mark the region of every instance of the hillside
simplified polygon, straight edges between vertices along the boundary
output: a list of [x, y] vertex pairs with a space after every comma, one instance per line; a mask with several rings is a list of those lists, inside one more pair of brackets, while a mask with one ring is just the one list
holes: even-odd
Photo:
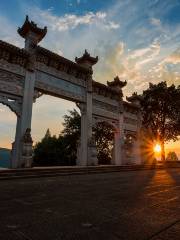
[[4, 148], [0, 148], [0, 167], [5, 167], [5, 168], [10, 166], [10, 158], [11, 150]]

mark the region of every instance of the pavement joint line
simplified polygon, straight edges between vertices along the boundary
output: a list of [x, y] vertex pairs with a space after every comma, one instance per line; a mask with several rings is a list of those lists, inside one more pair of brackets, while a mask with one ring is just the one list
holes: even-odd
[[148, 238], [144, 240], [150, 240], [162, 233], [164, 232], [175, 225], [180, 222], [180, 219], [177, 220], [165, 227], [153, 234]]
[[158, 191], [151, 193], [145, 195], [149, 196], [152, 196], [163, 193], [168, 192], [169, 192], [169, 189], [166, 189]]
[[169, 202], [179, 199], [179, 197], [174, 197], [169, 199], [165, 202]]
[[22, 231], [18, 230], [13, 232], [19, 237], [20, 236], [24, 238], [24, 240], [33, 240], [33, 239], [24, 234]]
[[[0, 180], [12, 180], [20, 179], [25, 178], [23, 179], [30, 178], [34, 178], [49, 177], [64, 176], [69, 175], [73, 175], [98, 174], [102, 174], [116, 172], [130, 172], [139, 171], [156, 170], [154, 171], [161, 170], [165, 170], [170, 169], [179, 168], [179, 166], [177, 167], [166, 167], [164, 166], [160, 168], [159, 167], [153, 168], [141, 168], [123, 169], [107, 169], [109, 170], [104, 169], [104, 171], [96, 171], [96, 169], [92, 169], [95, 171], [91, 171], [93, 170], [88, 168], [86, 169], [85, 169], [81, 172], [82, 171], [66, 172], [52, 172], [44, 173], [44, 175], [42, 170], [41, 174], [36, 174], [36, 170], [35, 172], [34, 169], [30, 170], [34, 173], [33, 174], [29, 175], [22, 175], [12, 176], [14, 175], [8, 176], [4, 176], [4, 177], [0, 175]], [[19, 171], [22, 172], [26, 170], [24, 170]], [[101, 170], [103, 170], [102, 168]], [[5, 169], [4, 171], [6, 171]], [[14, 171], [15, 173], [15, 170]]]
[[[134, 215], [138, 212], [141, 212], [145, 210], [150, 208], [155, 207], [161, 206], [165, 207], [165, 204], [171, 201], [173, 201], [177, 199], [178, 199], [178, 197], [175, 199], [176, 198], [172, 199], [173, 198], [169, 199], [170, 201], [167, 200], [166, 202], [163, 201], [161, 202], [149, 205], [147, 209], [147, 207], [147, 206], [137, 210], [130, 213], [126, 213], [122, 214], [121, 215], [125, 217], [129, 216], [133, 216]], [[118, 221], [118, 217], [114, 217], [115, 221], [117, 219]], [[178, 221], [180, 221], [179, 219]]]

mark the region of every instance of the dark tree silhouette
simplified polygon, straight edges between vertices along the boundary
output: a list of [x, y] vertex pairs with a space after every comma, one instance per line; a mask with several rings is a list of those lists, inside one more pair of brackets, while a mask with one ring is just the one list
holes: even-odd
[[94, 136], [97, 148], [97, 156], [99, 164], [110, 164], [112, 157], [113, 144], [114, 134], [114, 129], [109, 123], [105, 122], [99, 122], [94, 126], [93, 131]]
[[152, 134], [154, 140], [160, 141], [162, 151], [161, 152], [161, 158], [164, 162], [165, 158], [165, 151], [164, 146], [165, 142], [172, 140], [176, 141], [180, 133], [180, 86], [176, 87], [174, 85], [168, 86], [166, 82], [161, 82], [157, 84], [150, 83], [148, 89], [143, 92], [141, 104], [142, 104], [143, 122], [144, 128], [150, 130]]
[[[39, 165], [75, 165], [76, 163], [77, 150], [78, 144], [80, 137], [81, 117], [79, 113], [74, 109], [64, 116], [64, 120], [63, 124], [64, 128], [60, 134], [59, 137], [51, 136], [49, 129], [47, 131], [44, 137], [40, 142], [35, 145], [34, 152], [34, 162]], [[98, 158], [100, 164], [109, 164], [111, 160], [111, 152], [113, 144], [113, 131], [112, 127], [108, 124], [103, 122], [104, 123], [98, 123], [93, 129], [93, 133], [95, 137], [95, 141], [97, 146]]]

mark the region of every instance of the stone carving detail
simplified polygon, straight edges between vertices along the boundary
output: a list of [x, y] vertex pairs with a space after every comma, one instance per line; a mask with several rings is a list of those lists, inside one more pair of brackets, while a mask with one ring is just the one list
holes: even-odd
[[140, 110], [140, 108], [138, 106], [131, 103], [125, 102], [123, 102], [124, 111], [130, 113], [137, 115]]
[[12, 111], [18, 116], [20, 117], [21, 113], [22, 100], [20, 99], [13, 99], [13, 97], [11, 98], [10, 96], [4, 95], [0, 93], [0, 103], [2, 103], [4, 105], [8, 106], [11, 110]]
[[11, 63], [20, 65], [21, 66], [26, 67], [26, 65], [28, 61], [28, 56], [29, 56], [26, 50], [15, 47], [15, 46], [1, 40], [0, 41], [0, 59], [3, 59]]
[[34, 90], [34, 98], [33, 99], [35, 104], [37, 98], [41, 97], [43, 94], [43, 93], [37, 90]]
[[22, 66], [15, 64], [10, 63], [7, 61], [3, 59], [0, 59], [0, 69], [13, 73], [18, 74], [16, 75], [20, 75], [24, 77], [25, 75], [25, 68], [22, 67]]
[[67, 59], [44, 48], [37, 46], [36, 51], [36, 60], [38, 63], [42, 63], [49, 67], [51, 67], [55, 69], [56, 70], [64, 72], [77, 78], [83, 79], [86, 80], [87, 76], [88, 73], [92, 71], [91, 70], [86, 68]]
[[75, 84], [62, 79], [57, 78], [51, 75], [38, 71], [36, 74], [37, 79], [38, 79], [35, 83], [35, 87], [39, 90], [43, 92], [45, 92], [49, 94], [52, 94], [66, 97], [74, 101], [85, 101], [85, 88]]
[[96, 126], [94, 125], [100, 122], [106, 122], [112, 126], [113, 127], [115, 128], [113, 129], [118, 129], [119, 127], [119, 122], [117, 119], [116, 121], [111, 119], [99, 116], [97, 117], [98, 116], [93, 116], [93, 126]]
[[87, 107], [85, 103], [76, 103], [76, 105], [80, 110], [81, 111], [81, 115], [84, 115], [86, 113], [87, 109]]
[[29, 128], [27, 128], [22, 140], [24, 143], [31, 143], [32, 144], [33, 143], [31, 135], [31, 129]]
[[93, 136], [92, 136], [90, 140], [89, 138], [88, 147], [88, 155], [89, 155], [88, 159], [89, 161], [88, 160], [88, 165], [97, 165], [98, 163], [97, 154], [97, 150], [95, 140]]
[[36, 69], [39, 71], [46, 73], [55, 77], [58, 78], [64, 79], [72, 83], [79, 85], [83, 87], [86, 87], [86, 83], [85, 79], [82, 79], [80, 75], [75, 74], [75, 70], [74, 73], [72, 69], [72, 72], [68, 73], [60, 71], [60, 68], [59, 70], [55, 68], [48, 66], [40, 62], [39, 61], [36, 65]]
[[127, 81], [121, 81], [119, 77], [117, 76], [116, 76], [113, 81], [109, 82], [108, 80], [107, 83], [108, 87], [115, 91], [118, 95], [119, 96], [119, 100], [122, 100], [123, 95], [122, 88], [126, 86], [127, 85]]
[[96, 100], [97, 99], [93, 99], [93, 106], [97, 107], [101, 109], [103, 109], [107, 111], [109, 111], [113, 113], [118, 113], [118, 107], [104, 102]]
[[136, 138], [137, 136], [137, 132], [135, 131], [128, 130], [124, 130], [124, 135], [127, 136], [133, 136], [131, 137]]
[[35, 88], [44, 94], [48, 94], [54, 96], [66, 98], [70, 100], [75, 101], [85, 102], [85, 96], [79, 95], [81, 94], [76, 94], [72, 92], [66, 91], [62, 89], [58, 89], [58, 88], [54, 86], [53, 88], [51, 85], [42, 83], [40, 82], [36, 82], [35, 84]]
[[9, 82], [7, 83], [15, 84], [21, 87], [23, 86], [24, 82], [24, 77], [21, 76], [14, 73], [13, 73], [3, 70], [0, 69], [0, 81]]
[[116, 91], [113, 89], [101, 83], [94, 81], [92, 83], [93, 92], [99, 95], [101, 95], [108, 98], [118, 100], [119, 102], [119, 96], [117, 92], [118, 91]]
[[132, 118], [126, 117], [124, 117], [124, 121], [126, 124], [137, 125], [138, 123], [138, 121]]
[[24, 166], [25, 167], [31, 167], [32, 163], [33, 157], [32, 145], [33, 143], [31, 135], [31, 129], [29, 128], [27, 128], [25, 133], [22, 139], [22, 163]]
[[17, 95], [22, 96], [24, 94], [22, 93], [24, 82], [24, 78], [22, 76], [12, 73], [2, 70], [0, 70], [0, 91], [15, 94], [13, 95]]
[[23, 96], [22, 88], [19, 87], [14, 84], [12, 85], [13, 84], [8, 84], [4, 82], [1, 82], [0, 80], [0, 91], [3, 92], [13, 94], [19, 96]]

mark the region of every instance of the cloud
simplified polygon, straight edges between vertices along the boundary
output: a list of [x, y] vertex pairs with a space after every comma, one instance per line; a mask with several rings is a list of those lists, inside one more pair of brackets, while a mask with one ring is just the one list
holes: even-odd
[[1, 40], [9, 42], [15, 45], [20, 47], [20, 45], [21, 47], [24, 40], [22, 38], [21, 39], [17, 33], [17, 27], [14, 23], [10, 21], [6, 18], [0, 15], [0, 21], [2, 28], [1, 26], [0, 37]]
[[169, 56], [166, 58], [165, 57], [164, 63], [169, 63], [176, 64], [180, 63], [180, 48], [178, 49]]
[[51, 30], [56, 31], [66, 31], [77, 28], [78, 27], [82, 25], [87, 25], [98, 24], [102, 27], [109, 29], [115, 29], [119, 28], [119, 24], [114, 22], [107, 19], [107, 14], [104, 12], [99, 11], [94, 13], [95, 12], [89, 12], [83, 15], [67, 14], [63, 16], [59, 16], [53, 15], [49, 9], [47, 10], [43, 10], [36, 8], [31, 15], [36, 18], [36, 16], [40, 16], [40, 18], [38, 17], [43, 25], [47, 25]]
[[160, 19], [155, 18], [151, 18], [150, 21], [150, 22], [152, 25], [160, 27], [161, 26], [161, 22]]
[[[68, 58], [74, 60], [74, 56], [81, 56], [86, 48], [94, 56], [99, 55], [99, 61], [94, 67], [94, 79], [103, 83], [110, 81], [118, 74], [122, 80], [126, 79], [128, 83], [124, 90], [124, 95], [130, 95], [134, 91], [142, 92], [142, 90], [148, 87], [148, 82], [156, 83], [163, 80], [167, 80], [170, 83], [180, 84], [179, 63], [179, 54], [177, 50], [179, 46], [180, 34], [180, 25], [176, 24], [170, 25], [163, 21], [163, 16], [168, 13], [169, 5], [167, 7], [167, 1], [162, 1], [159, 9], [156, 5], [154, 9], [151, 6], [157, 4], [157, 1], [147, 1], [141, 0], [137, 3], [133, 0], [118, 1], [110, 7], [101, 9], [102, 10], [91, 12], [86, 12], [78, 9], [79, 14], [76, 14], [72, 11], [62, 15], [55, 15], [55, 5], [45, 11], [35, 6], [30, 6], [29, 2], [23, 5], [21, 15], [29, 14], [29, 17], [39, 25], [43, 27], [47, 25], [48, 29], [48, 33], [40, 44], [47, 48]], [[68, 103], [54, 102], [51, 97], [47, 97], [47, 101], [42, 97], [34, 104], [33, 117], [33, 138], [35, 141], [44, 135], [46, 128], [52, 127], [52, 133], [58, 133], [61, 125], [59, 125], [66, 110], [71, 107]], [[0, 21], [2, 26], [0, 34], [0, 38], [21, 47], [24, 47], [23, 39], [19, 37], [16, 31], [18, 26], [17, 23], [9, 21], [8, 18], [0, 16]], [[63, 106], [62, 112], [58, 113], [59, 106]], [[42, 124], [45, 117], [48, 125]], [[83, 2], [77, 0], [76, 5]], [[3, 114], [5, 121], [8, 116]], [[58, 124], [52, 125], [52, 121]]]

